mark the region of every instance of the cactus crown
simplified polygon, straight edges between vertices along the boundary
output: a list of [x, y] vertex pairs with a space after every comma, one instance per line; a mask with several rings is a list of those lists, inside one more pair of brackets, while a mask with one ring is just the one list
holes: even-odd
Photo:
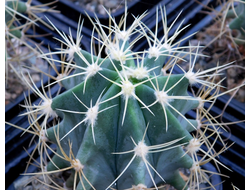
[[[142, 189], [153, 188], [158, 189], [161, 185], [170, 184], [178, 190], [192, 188], [199, 184], [197, 175], [200, 171], [200, 166], [210, 160], [214, 160], [220, 154], [212, 151], [214, 145], [208, 142], [208, 138], [213, 135], [218, 138], [220, 134], [216, 129], [209, 137], [204, 136], [209, 125], [201, 127], [202, 114], [206, 114], [206, 118], [212, 117], [204, 110], [203, 103], [215, 100], [194, 96], [188, 93], [187, 89], [189, 85], [201, 84], [203, 89], [214, 90], [220, 85], [213, 83], [217, 68], [199, 73], [193, 73], [192, 68], [194, 63], [190, 64], [190, 70], [181, 74], [173, 74], [173, 69], [179, 59], [183, 59], [181, 55], [186, 47], [177, 47], [180, 42], [173, 42], [182, 30], [180, 25], [173, 36], [169, 38], [168, 33], [172, 25], [168, 29], [166, 21], [166, 10], [161, 8], [162, 22], [165, 34], [160, 40], [157, 36], [157, 30], [153, 32], [141, 21], [145, 14], [135, 18], [134, 22], [126, 31], [111, 18], [114, 26], [109, 26], [110, 33], [106, 34], [102, 25], [97, 18], [94, 24], [96, 30], [100, 37], [99, 41], [101, 45], [98, 55], [84, 51], [79, 48], [81, 24], [78, 29], [76, 43], [72, 41], [72, 36], [67, 36], [59, 32], [68, 48], [59, 50], [57, 54], [68, 53], [68, 60], [75, 60], [75, 65], [71, 61], [62, 63], [74, 69], [73, 75], [62, 76], [56, 81], [66, 89], [63, 93], [53, 98], [50, 105], [46, 98], [41, 104], [41, 109], [34, 105], [27, 105], [28, 115], [32, 115], [31, 120], [37, 121], [38, 114], [50, 113], [51, 109], [57, 114], [45, 114], [46, 118], [59, 116], [58, 124], [48, 128], [45, 122], [39, 129], [45, 131], [40, 136], [45, 144], [48, 141], [57, 144], [57, 150], [51, 159], [47, 154], [45, 160], [50, 160], [42, 174], [71, 170], [71, 175], [66, 182], [66, 186], [76, 189]], [[132, 48], [140, 38], [145, 38], [149, 44], [149, 49], [141, 52], [133, 52]], [[182, 178], [179, 172], [180, 167], [195, 170], [187, 183]], [[199, 116], [196, 120], [189, 119], [184, 115], [193, 108]], [[167, 58], [171, 58], [168, 73], [163, 66]], [[208, 152], [201, 150], [201, 143], [210, 146]], [[200, 161], [196, 155], [200, 149], [205, 155]], [[102, 49], [107, 53], [106, 58], [101, 58]], [[187, 52], [185, 53], [198, 56], [197, 52]], [[138, 35], [134, 40], [130, 41], [134, 33]], [[126, 13], [121, 23], [126, 24]], [[196, 132], [196, 137], [191, 136], [190, 132]], [[32, 88], [36, 93], [41, 95], [36, 88]], [[216, 122], [214, 118], [209, 120], [211, 123]], [[47, 53], [42, 56], [48, 60]], [[35, 121], [30, 121], [32, 127]]]

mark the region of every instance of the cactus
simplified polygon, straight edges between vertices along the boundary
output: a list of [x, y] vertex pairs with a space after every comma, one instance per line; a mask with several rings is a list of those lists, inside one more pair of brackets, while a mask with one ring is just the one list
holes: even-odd
[[[109, 26], [110, 34], [106, 34], [103, 27], [97, 19], [94, 24], [96, 30], [101, 39], [97, 39], [101, 44], [97, 56], [92, 48], [90, 53], [80, 49], [80, 44], [82, 23], [79, 26], [75, 44], [72, 37], [58, 31], [62, 37], [67, 48], [59, 51], [41, 55], [47, 60], [52, 61], [46, 56], [53, 54], [68, 54], [68, 61], [58, 61], [75, 69], [71, 75], [60, 77], [50, 85], [60, 83], [66, 90], [55, 97], [50, 98], [27, 81], [31, 88], [42, 100], [39, 105], [32, 105], [28, 100], [25, 105], [30, 122], [30, 129], [24, 130], [39, 137], [38, 149], [41, 155], [41, 172], [36, 174], [44, 175], [67, 170], [71, 170], [71, 174], [65, 183], [65, 189], [72, 187], [76, 189], [140, 189], [153, 188], [157, 189], [167, 184], [174, 186], [177, 190], [199, 187], [198, 172], [209, 183], [200, 167], [207, 162], [212, 160], [219, 165], [223, 165], [214, 158], [229, 147], [225, 145], [221, 151], [217, 152], [213, 149], [214, 144], [207, 140], [212, 136], [221, 139], [219, 130], [215, 125], [223, 126], [204, 109], [204, 103], [215, 101], [221, 94], [217, 93], [221, 83], [214, 83], [214, 79], [218, 74], [217, 70], [224, 69], [228, 65], [214, 68], [207, 71], [194, 73], [193, 69], [195, 62], [191, 63], [189, 71], [182, 74], [173, 74], [173, 69], [176, 65], [177, 60], [181, 59], [185, 49], [194, 47], [179, 47], [179, 42], [174, 43], [175, 39], [184, 28], [180, 30], [181, 24], [170, 39], [168, 33], [172, 26], [167, 27], [166, 9], [160, 8], [165, 35], [159, 40], [157, 36], [158, 20], [155, 33], [148, 29], [141, 21], [145, 14], [136, 18], [131, 26], [126, 31], [126, 14], [122, 21], [123, 29], [111, 18], [113, 26]], [[133, 52], [132, 48], [140, 38], [146, 38], [149, 44], [149, 49], [141, 52]], [[196, 96], [188, 93], [187, 88], [200, 83], [204, 92]], [[192, 170], [188, 183], [184, 181], [179, 172], [179, 168], [186, 168]], [[184, 115], [191, 110], [197, 110], [197, 120], [189, 119]], [[48, 147], [48, 142], [56, 143], [57, 147], [56, 152]], [[52, 127], [47, 127], [50, 116], [55, 119]], [[205, 154], [200, 161], [197, 156], [198, 150]], [[45, 150], [50, 149], [54, 154], [52, 159]], [[208, 148], [207, 153], [200, 147], [204, 143]], [[185, 52], [189, 54], [198, 56], [198, 46], [196, 52]], [[208, 130], [214, 131], [209, 137], [204, 134]], [[207, 97], [209, 92], [216, 90], [212, 97]], [[134, 33], [138, 34], [134, 40], [130, 41]], [[106, 57], [101, 58], [102, 52], [106, 52]], [[208, 120], [209, 124], [203, 122], [204, 117]], [[171, 60], [165, 65], [167, 57]], [[43, 117], [42, 123], [37, 122]], [[92, 35], [92, 41], [96, 38]]]
[[[134, 77], [122, 76], [119, 72], [127, 70], [118, 70], [119, 62], [115, 65], [113, 69], [106, 69], [112, 65], [110, 60], [106, 61], [107, 67], [103, 65], [95, 75], [75, 86], [69, 85], [69, 90], [65, 93], [56, 97], [51, 104], [52, 109], [58, 111], [58, 115], [62, 115], [63, 121], [54, 128], [60, 128], [58, 136], [61, 146], [66, 153], [69, 150], [68, 139], [71, 141], [73, 154], [85, 167], [84, 173], [92, 185], [96, 188], [107, 187], [124, 168], [131, 158], [136, 163], [131, 163], [125, 176], [121, 176], [117, 183], [117, 189], [123, 189], [128, 188], [132, 185], [144, 184], [147, 187], [152, 187], [152, 181], [156, 187], [156, 180], [160, 181], [157, 176], [154, 179], [152, 169], [162, 169], [163, 163], [179, 163], [168, 169], [164, 174], [164, 181], [168, 182], [173, 185], [178, 186], [185, 183], [179, 179], [175, 181], [172, 174], [176, 172], [176, 178], [180, 178], [177, 173], [178, 167], [191, 168], [192, 160], [187, 156], [181, 157], [184, 153], [181, 147], [176, 148], [153, 155], [149, 155], [152, 145], [152, 150], [164, 149], [167, 142], [174, 141], [173, 144], [178, 142], [183, 143], [187, 142], [192, 138], [186, 130], [182, 128], [179, 120], [184, 120], [189, 121], [183, 116], [187, 110], [195, 107], [199, 103], [187, 96], [186, 89], [188, 85], [188, 80], [181, 75], [173, 76], [165, 76], [159, 77], [149, 76], [138, 80]], [[46, 169], [51, 170], [56, 169], [55, 165], [59, 163], [62, 168], [67, 167], [68, 163], [60, 159], [56, 156]], [[49, 139], [56, 143], [55, 130], [57, 129], [51, 128], [47, 130]], [[76, 55], [76, 65], [86, 68], [85, 63]], [[134, 68], [133, 61], [125, 61], [124, 65]], [[144, 58], [144, 63], [150, 66], [151, 59]], [[157, 97], [159, 102], [149, 107], [148, 105], [154, 103]], [[89, 56], [83, 50], [80, 55]], [[179, 103], [183, 104], [180, 109], [176, 110]], [[181, 100], [181, 96], [188, 100]], [[127, 150], [131, 154], [124, 154]], [[156, 86], [162, 90], [157, 91]], [[134, 155], [130, 151], [134, 149]], [[170, 166], [165, 164], [164, 168]], [[101, 59], [97, 61], [101, 64]], [[166, 92], [170, 93], [168, 97]], [[119, 160], [117, 164], [115, 160]]]
[[235, 42], [238, 44], [244, 44], [245, 36], [245, 1], [243, 0], [239, 2], [235, 8], [233, 7], [229, 10], [228, 11], [226, 17], [228, 18], [232, 18], [232, 19], [228, 25], [228, 26], [231, 30], [235, 29], [237, 30], [239, 34], [238, 35], [235, 39]]
[[[5, 23], [6, 37], [9, 41], [13, 38], [24, 43], [24, 44], [32, 49], [26, 42], [25, 44], [25, 32], [33, 25], [37, 25], [38, 27], [38, 21], [42, 23], [51, 29], [54, 29], [36, 15], [39, 13], [48, 11], [51, 12], [58, 12], [52, 9], [55, 7], [49, 9], [45, 7], [52, 4], [56, 2], [53, 2], [49, 3], [38, 6], [32, 6], [31, 4], [32, 0], [25, 2], [18, 0], [9, 0], [5, 2]], [[18, 21], [20, 18], [25, 20], [27, 22], [24, 24], [22, 24]]]

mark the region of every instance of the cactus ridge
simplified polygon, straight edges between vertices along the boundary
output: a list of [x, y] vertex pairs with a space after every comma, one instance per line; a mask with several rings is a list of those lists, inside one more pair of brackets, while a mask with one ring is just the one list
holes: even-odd
[[[188, 95], [187, 90], [189, 83], [188, 79], [183, 74], [177, 75], [150, 75], [149, 72], [154, 71], [154, 64], [149, 64], [155, 60], [147, 57], [142, 59], [134, 58], [133, 63], [131, 58], [125, 61], [124, 63], [108, 58], [104, 60], [89, 54], [82, 50], [74, 55], [77, 67], [73, 76], [62, 81], [62, 84], [65, 84], [67, 91], [53, 99], [52, 107], [63, 119], [59, 124], [47, 130], [48, 138], [55, 143], [59, 142], [65, 152], [69, 152], [71, 148], [76, 158], [80, 161], [83, 166], [83, 173], [92, 185], [97, 189], [113, 187], [111, 188], [123, 189], [130, 188], [139, 184], [143, 184], [147, 187], [156, 187], [166, 182], [178, 187], [182, 184], [184, 186], [185, 183], [176, 172], [180, 168], [190, 168], [192, 165], [192, 160], [188, 155], [184, 155], [184, 151], [181, 146], [187, 143], [192, 138], [189, 132], [181, 126], [180, 121], [184, 120], [193, 125], [184, 115], [189, 110], [197, 107], [198, 102], [195, 98]], [[86, 78], [85, 73], [81, 73], [82, 68], [90, 67], [89, 60], [97, 60], [104, 63], [97, 72], [92, 76]], [[58, 155], [54, 156], [53, 160], [47, 167], [48, 170], [56, 170], [55, 165], [60, 168], [68, 167], [69, 163], [58, 156], [63, 154], [58, 150]], [[132, 73], [138, 67], [135, 65], [143, 65], [147, 65], [147, 69], [143, 67], [143, 77], [138, 77]], [[84, 187], [79, 182], [78, 189], [91, 188], [89, 183], [84, 182]], [[56, 141], [56, 137], [54, 133], [54, 128], [59, 128], [59, 136], [60, 141]], [[173, 172], [177, 176], [178, 181], [172, 177]], [[68, 138], [72, 144], [72, 148], [68, 145]], [[60, 161], [60, 165], [56, 164]]]
[[[94, 55], [93, 47], [89, 53], [80, 48], [81, 34], [83, 22], [79, 22], [75, 43], [71, 34], [67, 36], [61, 32], [50, 22], [64, 40], [57, 39], [68, 48], [40, 55], [48, 61], [58, 61], [45, 57], [57, 54], [67, 54], [61, 62], [64, 73], [58, 75], [55, 82], [50, 83], [48, 87], [57, 83], [66, 90], [52, 98], [46, 97], [45, 89], [41, 93], [32, 81], [31, 85], [25, 78], [25, 81], [29, 86], [42, 100], [38, 105], [32, 105], [27, 99], [24, 107], [29, 111], [25, 114], [29, 117], [30, 127], [24, 132], [29, 132], [39, 137], [39, 143], [37, 147], [41, 155], [41, 166], [43, 175], [69, 170], [71, 174], [66, 180], [63, 188], [84, 189], [119, 189], [157, 189], [167, 184], [171, 185], [178, 190], [199, 188], [199, 174], [208, 184], [212, 184], [199, 167], [211, 160], [220, 165], [226, 167], [214, 158], [227, 149], [216, 126], [223, 127], [209, 112], [209, 108], [205, 110], [204, 104], [213, 102], [220, 96], [219, 92], [220, 82], [214, 83], [215, 79], [219, 72], [227, 68], [232, 63], [199, 72], [193, 72], [196, 56], [200, 56], [198, 49], [193, 53], [194, 46], [178, 47], [181, 40], [175, 43], [175, 39], [187, 26], [181, 28], [182, 21], [172, 36], [168, 37], [169, 31], [178, 18], [167, 28], [166, 9], [160, 8], [164, 30], [164, 36], [159, 40], [157, 36], [158, 24], [158, 9], [157, 14], [155, 34], [141, 20], [146, 14], [136, 17], [131, 26], [126, 30], [126, 13], [119, 25], [115, 21], [110, 15], [113, 26], [104, 26], [97, 20], [91, 21], [100, 38], [92, 36], [91, 41], [97, 40], [99, 44], [98, 54]], [[195, 55], [195, 59], [189, 63], [189, 70], [179, 74], [173, 74], [174, 67], [179, 67], [178, 60], [183, 60], [183, 53], [190, 56]], [[132, 47], [143, 37], [149, 44], [149, 49], [135, 53]], [[214, 149], [214, 144], [207, 139], [216, 134], [215, 140], [220, 139], [224, 146], [218, 153]], [[188, 93], [188, 88], [198, 84], [202, 84], [198, 95]], [[191, 170], [187, 183], [178, 169], [182, 168]], [[195, 109], [197, 118], [192, 120], [186, 117], [186, 113]], [[55, 118], [53, 126], [47, 127], [49, 117]], [[47, 144], [49, 142], [57, 145], [56, 151], [52, 150]], [[198, 152], [204, 153], [204, 157], [199, 160], [197, 156]], [[202, 143], [209, 149], [206, 153], [201, 147]], [[48, 155], [47, 149], [51, 150], [54, 154], [52, 158]], [[209, 137], [204, 134], [208, 131], [213, 131]], [[104, 31], [107, 27], [111, 32], [107, 35]], [[131, 41], [130, 39], [134, 34], [138, 35]], [[42, 123], [38, 124], [41, 118], [45, 118]], [[186, 52], [185, 48], [190, 48], [190, 52]], [[210, 96], [211, 91], [215, 92]], [[105, 57], [100, 56], [105, 53]], [[71, 70], [75, 70], [70, 74]]]

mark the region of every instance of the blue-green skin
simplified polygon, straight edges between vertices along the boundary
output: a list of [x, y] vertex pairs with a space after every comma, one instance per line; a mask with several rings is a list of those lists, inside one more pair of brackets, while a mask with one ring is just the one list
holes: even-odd
[[[98, 114], [97, 122], [94, 127], [94, 131], [96, 144], [94, 144], [91, 127], [84, 123], [80, 125], [60, 142], [63, 148], [65, 153], [69, 153], [68, 138], [72, 144], [72, 150], [76, 158], [79, 159], [84, 166], [83, 171], [86, 177], [97, 190], [106, 189], [124, 169], [134, 155], [134, 152], [125, 154], [112, 154], [132, 150], [136, 148], [131, 139], [131, 136], [136, 143], [142, 140], [147, 124], [149, 124], [144, 141], [147, 146], [162, 144], [179, 138], [186, 137], [176, 144], [189, 142], [192, 137], [189, 132], [193, 129], [186, 120], [169, 107], [165, 107], [168, 119], [168, 130], [166, 133], [165, 118], [163, 109], [161, 104], [157, 103], [150, 108], [154, 115], [146, 109], [134, 98], [129, 98], [125, 119], [122, 126], [122, 119], [124, 111], [125, 102], [124, 97], [121, 96], [104, 103], [100, 105], [99, 110], [115, 105], [117, 105], [105, 111]], [[62, 81], [67, 91], [53, 99], [52, 107], [63, 120], [59, 124], [47, 130], [49, 139], [56, 143], [54, 132], [60, 127], [59, 134], [59, 138], [62, 138], [67, 132], [84, 119], [84, 115], [59, 111], [56, 109], [62, 109], [75, 111], [86, 112], [86, 108], [75, 98], [72, 92], [83, 102], [89, 107], [91, 99], [94, 106], [102, 91], [105, 89], [101, 99], [103, 101], [119, 93], [121, 88], [105, 79], [99, 73], [87, 80], [84, 94], [83, 95], [84, 76], [78, 76]], [[185, 157], [182, 147], [178, 147], [166, 151], [147, 154], [146, 159], [159, 173], [164, 179], [166, 183], [173, 185], [176, 189], [181, 190], [185, 185], [185, 183], [178, 173], [178, 168], [190, 168], [193, 163], [192, 159], [186, 153]], [[130, 188], [134, 185], [143, 184], [149, 188], [154, 186], [146, 167], [140, 156], [138, 155], [126, 171], [112, 187], [116, 189], [125, 189]], [[147, 105], [152, 104], [155, 100], [154, 89], [149, 81], [136, 87], [135, 92], [138, 97]], [[184, 115], [188, 110], [197, 107], [199, 101], [191, 100], [172, 100], [170, 103]], [[101, 74], [118, 83], [121, 81], [109, 59], [102, 64]], [[169, 95], [188, 96], [187, 92], [187, 88], [189, 84], [187, 79], [183, 78], [169, 93]], [[160, 57], [156, 61], [152, 58], [150, 59], [146, 57], [143, 63], [150, 69], [156, 65], [162, 66], [166, 57]], [[65, 168], [71, 164], [55, 155], [52, 161], [60, 168]], [[184, 75], [171, 75], [166, 90], [179, 81]], [[163, 88], [168, 76], [160, 76], [157, 78], [159, 85], [159, 90]], [[150, 169], [155, 181], [158, 186], [164, 183], [152, 169]], [[87, 66], [79, 57], [76, 53], [75, 58], [76, 64], [83, 67]], [[66, 183], [68, 187], [73, 185], [74, 170], [72, 168], [72, 174]], [[87, 60], [91, 61], [91, 57], [89, 53], [81, 51]], [[48, 170], [56, 170], [57, 168], [50, 162], [47, 167]], [[136, 66], [134, 60], [126, 62], [125, 66]], [[88, 183], [83, 178], [85, 189], [92, 189]], [[161, 73], [161, 67], [153, 71], [158, 75]], [[134, 84], [141, 81], [134, 79], [129, 80]], [[80, 181], [76, 189], [83, 189]], [[113, 61], [120, 70], [119, 61]], [[81, 72], [77, 68], [74, 73]], [[151, 81], [156, 85], [155, 78]], [[56, 151], [61, 155], [60, 149]], [[195, 121], [191, 121], [196, 125]]]
[[[6, 8], [5, 9], [5, 23], [9, 28], [11, 34], [20, 39], [22, 36], [21, 30], [16, 28], [13, 24], [13, 16], [17, 16], [17, 14], [10, 10]], [[27, 7], [25, 3], [21, 1], [7, 1], [6, 4], [7, 7], [16, 11], [20, 14], [22, 14], [26, 13], [27, 9]], [[9, 37], [12, 38], [12, 36]]]
[[[229, 24], [229, 28], [233, 30], [234, 29], [238, 30], [239, 32], [239, 36], [238, 34], [237, 38], [245, 40], [245, 3], [243, 3], [239, 2], [237, 6], [235, 8], [235, 12], [231, 9], [229, 10], [227, 14], [227, 18], [232, 18], [232, 20]], [[245, 43], [241, 41], [236, 39], [235, 42], [238, 44], [243, 44]], [[236, 11], [237, 17], [235, 14]]]

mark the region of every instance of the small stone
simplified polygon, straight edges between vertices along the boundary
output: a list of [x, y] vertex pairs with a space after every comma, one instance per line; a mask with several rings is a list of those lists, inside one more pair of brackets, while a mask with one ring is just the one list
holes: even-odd
[[228, 89], [232, 89], [232, 88], [236, 87], [235, 81], [236, 80], [232, 78], [228, 78], [227, 81], [227, 83]]
[[25, 187], [21, 190], [33, 190], [32, 186], [30, 185]]
[[5, 99], [9, 100], [10, 98], [11, 100], [11, 94], [5, 91]]
[[[26, 185], [28, 184], [30, 180], [30, 176], [25, 176], [15, 181], [14, 184], [15, 190], [23, 190]], [[30, 188], [29, 190], [31, 190]]]
[[108, 9], [116, 8], [117, 6], [118, 4], [119, 6], [119, 2], [118, 2], [114, 0], [109, 0], [111, 1], [106, 1], [104, 2], [104, 6]]
[[239, 89], [237, 96], [237, 99], [241, 102], [245, 102], [245, 90], [243, 89]]
[[235, 68], [230, 68], [227, 70], [227, 74], [230, 75], [228, 76], [233, 78], [237, 76], [237, 69]]
[[24, 89], [20, 86], [22, 85], [18, 86], [17, 86], [15, 90], [16, 94], [21, 94], [23, 91]]
[[86, 9], [92, 12], [95, 12], [95, 6], [90, 3], [89, 2], [86, 6]]
[[40, 75], [38, 74], [34, 74], [31, 76], [34, 82], [40, 81]]
[[106, 15], [106, 12], [102, 5], [98, 5], [97, 9], [98, 7], [98, 12], [102, 15]]
[[18, 94], [12, 94], [11, 97], [11, 99], [16, 99], [17, 95]]

